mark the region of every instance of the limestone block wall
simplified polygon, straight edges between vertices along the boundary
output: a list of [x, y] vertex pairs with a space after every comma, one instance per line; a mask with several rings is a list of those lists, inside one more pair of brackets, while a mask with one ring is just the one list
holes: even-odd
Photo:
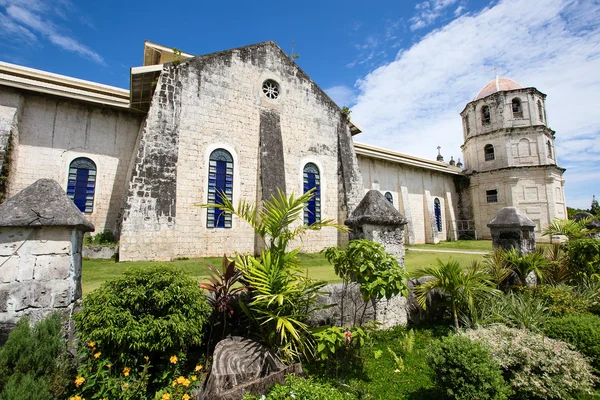
[[12, 327], [20, 317], [27, 316], [34, 322], [42, 319], [54, 310], [71, 311], [76, 300], [81, 298], [81, 252], [82, 232], [71, 228], [59, 227], [14, 227], [9, 228], [0, 228], [0, 336]]
[[8, 193], [10, 197], [42, 177], [57, 180], [66, 190], [69, 166], [72, 160], [78, 157], [87, 157], [97, 165], [97, 178], [93, 212], [84, 216], [97, 226], [97, 231], [114, 230], [119, 216], [127, 175], [127, 169], [133, 153], [141, 119], [139, 115], [95, 105], [27, 93], [19, 93], [4, 88], [0, 90], [0, 106], [8, 107], [15, 102], [15, 97], [21, 96], [23, 100], [22, 111], [18, 125], [18, 132], [13, 138], [17, 144], [11, 152], [11, 173], [9, 177]]
[[[341, 145], [340, 131], [347, 132], [339, 109], [273, 42], [269, 42], [187, 60], [178, 65], [166, 65], [161, 74], [143, 130], [126, 202], [122, 227], [120, 253], [120, 260], [161, 259], [189, 256], [216, 256], [236, 251], [244, 253], [254, 252], [256, 247], [253, 230], [244, 222], [234, 217], [231, 228], [207, 228], [207, 210], [196, 206], [207, 201], [209, 156], [213, 150], [223, 148], [232, 155], [234, 162], [233, 204], [242, 200], [258, 203], [281, 184], [288, 194], [300, 195], [303, 190], [303, 166], [310, 161], [320, 167], [322, 219], [339, 220], [338, 210], [352, 202], [345, 193], [353, 193], [353, 189], [345, 186], [339, 164], [341, 146], [350, 158], [349, 169], [356, 165], [356, 158], [349, 143]], [[300, 243], [308, 253], [338, 243], [338, 232], [332, 229], [312, 232]], [[262, 91], [262, 84], [268, 79], [276, 81], [280, 86], [279, 98], [270, 100]], [[273, 146], [265, 146], [265, 140], [272, 140]], [[356, 185], [356, 177], [350, 183]]]
[[[364, 185], [365, 192], [373, 188], [383, 193], [390, 192], [393, 197], [393, 204], [403, 216], [407, 217], [408, 223], [405, 228], [405, 239], [407, 244], [434, 243], [434, 233], [438, 240], [445, 241], [449, 236], [455, 240], [456, 218], [458, 214], [457, 203], [458, 197], [452, 175], [434, 171], [359, 155], [358, 160]], [[442, 231], [438, 232], [436, 228], [433, 208], [435, 199], [439, 199], [442, 218]]]
[[[514, 206], [521, 210], [536, 224], [535, 232], [537, 241], [547, 241], [548, 237], [541, 236], [542, 230], [555, 218], [567, 218], [566, 205], [564, 195], [564, 182], [561, 169], [551, 166], [544, 167], [530, 167], [512, 168], [475, 174], [471, 175], [470, 191], [473, 205], [473, 209], [478, 237], [487, 239], [491, 239], [491, 234], [487, 224], [504, 206]], [[498, 203], [488, 203], [486, 195], [487, 190], [498, 190]]]

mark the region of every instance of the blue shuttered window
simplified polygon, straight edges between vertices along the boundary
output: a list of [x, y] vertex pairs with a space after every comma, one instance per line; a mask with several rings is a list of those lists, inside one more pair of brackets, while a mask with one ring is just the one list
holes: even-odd
[[314, 188], [315, 188], [314, 195], [310, 201], [306, 205], [304, 209], [304, 221], [305, 225], [310, 225], [316, 222], [321, 222], [321, 204], [320, 181], [320, 176], [318, 167], [314, 163], [309, 163], [305, 165], [303, 172], [303, 187], [304, 193]]
[[[232, 202], [233, 194], [233, 159], [230, 153], [223, 149], [217, 149], [211, 153], [209, 160], [208, 183], [208, 203], [223, 204], [223, 199], [225, 198]], [[230, 213], [226, 213], [221, 210], [209, 207], [207, 215], [207, 227], [212, 228], [231, 228], [231, 222], [232, 218]]]
[[96, 164], [90, 159], [81, 157], [73, 160], [70, 165], [68, 179], [67, 194], [75, 204], [81, 212], [90, 213], [93, 211], [93, 206], [96, 182]]
[[386, 192], [384, 195], [384, 196], [393, 206], [393, 196], [390, 192]]
[[434, 209], [437, 231], [440, 232], [442, 231], [442, 223], [441, 208], [439, 199], [436, 198], [434, 201]]

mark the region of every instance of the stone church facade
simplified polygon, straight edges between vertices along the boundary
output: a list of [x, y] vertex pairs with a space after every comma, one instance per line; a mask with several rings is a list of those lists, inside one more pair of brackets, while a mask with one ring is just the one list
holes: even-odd
[[[96, 226], [96, 231], [111, 230], [120, 238], [120, 260], [167, 260], [179, 257], [217, 256], [225, 253], [257, 251], [259, 245], [250, 227], [234, 217], [196, 206], [226, 196], [235, 204], [241, 199], [258, 204], [280, 190], [298, 195], [313, 187], [318, 193], [305, 209], [303, 224], [326, 218], [342, 224], [369, 189], [379, 190], [408, 219], [406, 243], [435, 243], [473, 233], [482, 239], [491, 237], [485, 225], [503, 205], [516, 205], [541, 227], [556, 217], [566, 217], [561, 168], [557, 167], [553, 132], [547, 126], [544, 108], [545, 95], [533, 88], [501, 86], [505, 80], [495, 80], [492, 88], [485, 89], [461, 112], [465, 130], [464, 165], [427, 160], [353, 141], [361, 130], [273, 41], [197, 57], [145, 42], [143, 67], [132, 68], [130, 91], [0, 62], [0, 163], [3, 167], [0, 194], [10, 197], [38, 179], [47, 177], [58, 181], [88, 219]], [[331, 245], [344, 244], [348, 235], [326, 229], [310, 233], [301, 244], [306, 252], [314, 252]], [[515, 106], [514, 99], [519, 98], [520, 108]]]

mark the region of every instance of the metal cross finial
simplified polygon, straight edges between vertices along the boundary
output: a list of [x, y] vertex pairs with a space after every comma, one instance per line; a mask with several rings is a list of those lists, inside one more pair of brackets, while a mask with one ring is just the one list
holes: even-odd
[[441, 155], [441, 146], [437, 146], [438, 154], [439, 155]]

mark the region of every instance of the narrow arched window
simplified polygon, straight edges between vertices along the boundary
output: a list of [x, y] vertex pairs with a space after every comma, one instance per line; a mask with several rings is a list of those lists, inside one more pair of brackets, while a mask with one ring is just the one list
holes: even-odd
[[548, 139], [547, 143], [547, 147], [548, 155], [549, 158], [553, 158], [552, 145], [550, 141]]
[[386, 192], [384, 195], [384, 196], [393, 206], [393, 196], [390, 192]]
[[303, 173], [303, 191], [305, 193], [314, 188], [313, 197], [309, 200], [304, 209], [304, 223], [308, 226], [321, 221], [321, 198], [320, 175], [318, 167], [314, 163], [309, 163], [304, 166]]
[[440, 202], [438, 198], [434, 198], [434, 211], [437, 230], [439, 232], [443, 231], [442, 230], [442, 224], [441, 207]]
[[544, 120], [544, 115], [543, 108], [542, 104], [540, 100], [537, 101], [538, 108], [538, 112], [539, 120], [543, 122]]
[[486, 161], [490, 161], [495, 159], [494, 149], [493, 145], [489, 144], [488, 144], [484, 146], [484, 150], [485, 158]]
[[491, 123], [491, 120], [490, 107], [486, 105], [481, 108], [481, 112], [482, 116], [481, 115], [483, 125], [487, 125]]
[[516, 118], [522, 118], [523, 116], [522, 104], [520, 99], [518, 98], [513, 98], [512, 101], [512, 107], [513, 117]]
[[463, 121], [465, 128], [466, 135], [469, 136], [470, 134], [470, 128], [468, 115], [464, 115], [466, 116], [463, 119]]
[[93, 207], [96, 183], [96, 175], [97, 171], [95, 163], [87, 158], [82, 157], [74, 159], [70, 164], [67, 191], [67, 195], [70, 197], [81, 212], [89, 213], [93, 212]]
[[[232, 202], [233, 194], [233, 170], [234, 166], [233, 159], [230, 153], [223, 149], [216, 149], [210, 155], [209, 159], [208, 182], [208, 203], [215, 204], [224, 204], [224, 198]], [[231, 223], [232, 219], [231, 214], [215, 208], [209, 208], [207, 214], [207, 227], [212, 228], [231, 228]]]

